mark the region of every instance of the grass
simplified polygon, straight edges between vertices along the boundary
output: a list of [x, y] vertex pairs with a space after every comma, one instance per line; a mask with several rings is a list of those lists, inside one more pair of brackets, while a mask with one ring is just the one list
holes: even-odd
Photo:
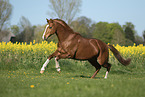
[[[145, 72], [141, 71], [141, 72], [132, 71], [126, 70], [126, 67], [119, 65], [121, 66], [112, 66], [112, 69], [108, 76], [108, 79], [104, 79], [104, 74], [105, 76], [106, 69], [102, 68], [96, 78], [92, 79], [90, 78], [93, 74], [95, 70], [93, 67], [86, 62], [75, 61], [69, 60], [71, 61], [65, 60], [60, 61], [62, 71], [61, 74], [57, 73], [56, 69], [55, 68], [53, 60], [49, 63], [49, 68], [47, 68], [44, 74], [39, 74], [40, 68], [34, 69], [35, 68], [26, 69], [18, 69], [0, 70], [0, 97], [42, 97], [40, 96], [47, 97], [97, 97], [95, 96], [102, 97], [144, 97], [145, 95], [145, 91], [144, 93], [145, 87], [145, 82], [144, 84], [145, 76]], [[70, 64], [73, 63], [72, 65]]]

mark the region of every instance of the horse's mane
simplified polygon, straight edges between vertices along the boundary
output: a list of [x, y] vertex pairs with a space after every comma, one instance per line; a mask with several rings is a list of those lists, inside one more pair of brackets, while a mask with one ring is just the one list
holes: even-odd
[[65, 27], [69, 29], [70, 30], [72, 30], [74, 32], [68, 25], [68, 24], [63, 21], [64, 20], [59, 19], [55, 19], [53, 20]]
[[74, 30], [70, 28], [67, 23], [60, 19], [55, 19], [53, 20], [65, 27], [72, 31], [72, 32], [78, 35], [80, 35], [80, 33], [76, 32], [73, 31]]

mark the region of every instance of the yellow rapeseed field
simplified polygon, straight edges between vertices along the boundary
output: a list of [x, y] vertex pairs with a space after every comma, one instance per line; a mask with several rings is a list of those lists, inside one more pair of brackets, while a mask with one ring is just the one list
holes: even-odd
[[[15, 43], [7, 42], [9, 43], [3, 42], [1, 42], [0, 45], [0, 60], [1, 68], [10, 68], [22, 66], [21, 68], [27, 68], [27, 66], [36, 67], [40, 68], [39, 66], [43, 64], [49, 55], [53, 53], [57, 48], [57, 44], [53, 42], [48, 43], [47, 41], [43, 41], [40, 43], [35, 43], [35, 39], [32, 43], [31, 41], [30, 44], [24, 43]], [[132, 68], [138, 68], [135, 66], [139, 66], [141, 63], [140, 68], [144, 68], [145, 56], [145, 46], [144, 46], [141, 44], [137, 46], [134, 43], [134, 46], [128, 46], [128, 47], [116, 45], [115, 47], [121, 54], [124, 58], [128, 58], [128, 57], [132, 59], [132, 61], [131, 62], [135, 65], [130, 65], [135, 67]], [[112, 52], [110, 51], [109, 59], [110, 63], [114, 64], [118, 64], [118, 62], [115, 58]], [[6, 66], [6, 64], [8, 65], [10, 66]], [[15, 65], [10, 65], [13, 64]], [[38, 64], [40, 65], [37, 65]], [[11, 67], [12, 66], [14, 67]]]
[[[123, 55], [121, 56], [128, 57], [144, 57], [145, 59], [145, 46], [142, 45], [144, 44], [141, 44], [137, 46], [136, 45], [135, 43], [134, 46], [128, 46], [128, 47], [117, 45], [114, 47]], [[113, 55], [113, 54], [112, 53], [112, 55]]]
[[55, 51], [57, 47], [57, 44], [53, 42], [48, 43], [47, 41], [42, 41], [42, 43], [35, 43], [35, 39], [32, 43], [31, 41], [30, 44], [22, 43], [24, 42], [20, 43], [17, 43], [17, 42], [13, 44], [14, 43], [8, 42], [9, 43], [4, 42], [0, 43], [0, 53], [2, 54], [6, 53], [13, 54], [31, 54], [29, 53], [34, 54], [39, 54], [37, 53], [42, 54], [42, 53], [45, 54], [43, 53], [47, 54], [51, 53]]
[[[46, 55], [53, 53], [57, 48], [57, 44], [53, 42], [48, 43], [47, 41], [42, 41], [42, 43], [35, 43], [35, 39], [32, 43], [31, 41], [30, 44], [22, 43], [14, 43], [8, 42], [9, 43], [4, 42], [1, 42], [0, 45], [0, 51], [1, 55], [4, 54], [8, 54], [10, 57], [10, 54], [21, 54], [19, 55], [26, 54], [35, 54], [33, 55], [37, 54], [35, 55], [42, 54], [48, 54]], [[123, 56], [127, 57], [131, 56], [132, 57], [145, 57], [145, 46], [144, 46], [141, 44], [137, 46], [136, 47], [134, 43], [134, 46], [128, 46], [128, 47], [116, 45], [115, 47]], [[111, 52], [110, 57], [113, 55]]]

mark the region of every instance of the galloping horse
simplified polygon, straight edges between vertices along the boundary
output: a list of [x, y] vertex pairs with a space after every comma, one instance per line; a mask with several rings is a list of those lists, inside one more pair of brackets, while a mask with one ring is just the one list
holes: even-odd
[[60, 69], [61, 71], [58, 61], [60, 59], [67, 59], [65, 58], [80, 60], [87, 60], [97, 69], [91, 78], [94, 78], [101, 68], [102, 66], [106, 68], [107, 70], [105, 77], [106, 79], [111, 67], [111, 65], [112, 64], [108, 63], [109, 57], [109, 50], [107, 49], [110, 49], [119, 62], [125, 66], [129, 65], [131, 60], [130, 58], [126, 59], [122, 58], [118, 50], [113, 47], [112, 45], [108, 45], [100, 40], [98, 39], [90, 39], [82, 37], [79, 33], [73, 31], [63, 20], [59, 19], [49, 19], [51, 20], [46, 19], [48, 24], [47, 25], [45, 29], [44, 33], [42, 37], [44, 39], [48, 39], [51, 35], [56, 34], [58, 38], [58, 47], [56, 51], [51, 55], [50, 55], [46, 61], [43, 65], [41, 69], [40, 73], [43, 73], [45, 69], [45, 68], [51, 59], [55, 57], [56, 67], [57, 70], [60, 74]]

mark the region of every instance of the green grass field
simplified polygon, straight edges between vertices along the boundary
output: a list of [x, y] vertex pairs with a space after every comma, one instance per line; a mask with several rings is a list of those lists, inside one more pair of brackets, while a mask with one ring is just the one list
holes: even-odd
[[[145, 95], [145, 74], [144, 70], [140, 71], [140, 70], [135, 69], [132, 71], [128, 69], [133, 66], [131, 66], [131, 64], [127, 67], [120, 65], [115, 66], [117, 65], [112, 66], [112, 68], [108, 76], [108, 79], [104, 79], [104, 74], [105, 76], [106, 69], [102, 68], [96, 78], [92, 79], [90, 78], [96, 70], [87, 62], [83, 62], [70, 60], [64, 60], [60, 61], [60, 64], [62, 71], [60, 74], [56, 72], [54, 60], [52, 60], [46, 70], [44, 74], [39, 74], [40, 68], [34, 68], [17, 69], [15, 68], [0, 70], [0, 97], [42, 97], [40, 96], [47, 97], [98, 97], [144, 97]], [[38, 67], [40, 66], [41, 68], [41, 63]]]

